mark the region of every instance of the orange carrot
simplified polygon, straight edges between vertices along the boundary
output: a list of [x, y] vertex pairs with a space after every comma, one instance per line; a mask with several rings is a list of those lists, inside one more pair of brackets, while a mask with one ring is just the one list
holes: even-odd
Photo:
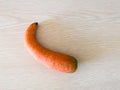
[[34, 23], [33, 23], [29, 26], [25, 32], [25, 45], [30, 53], [34, 56], [34, 58], [40, 61], [41, 63], [49, 68], [59, 71], [68, 73], [72, 73], [76, 71], [77, 65], [77, 61], [74, 57], [58, 52], [53, 51], [46, 48], [39, 43], [36, 38], [36, 32], [38, 25], [38, 23], [36, 22]]

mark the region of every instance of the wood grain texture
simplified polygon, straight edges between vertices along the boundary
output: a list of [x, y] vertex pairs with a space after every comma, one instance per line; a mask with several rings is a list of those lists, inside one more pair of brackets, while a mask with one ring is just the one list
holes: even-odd
[[[0, 90], [119, 90], [120, 88], [120, 29], [120, 0], [91, 0], [93, 1], [87, 0], [38, 0], [0, 0]], [[27, 51], [24, 46], [24, 33], [27, 27], [30, 23], [36, 21], [40, 23], [37, 33], [37, 37], [40, 42], [45, 46], [53, 50], [63, 52], [75, 56], [78, 60], [79, 63], [77, 72], [73, 74], [65, 74], [53, 71], [46, 68], [36, 61], [34, 59]]]

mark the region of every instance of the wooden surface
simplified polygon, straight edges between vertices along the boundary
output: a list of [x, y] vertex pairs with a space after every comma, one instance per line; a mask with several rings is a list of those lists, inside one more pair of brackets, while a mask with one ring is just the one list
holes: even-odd
[[[0, 90], [120, 90], [120, 1], [118, 0], [0, 0]], [[35, 21], [39, 22], [39, 27], [37, 33], [37, 37], [40, 42], [45, 46], [53, 50], [63, 52], [75, 56], [78, 60], [78, 68], [76, 72], [72, 74], [61, 73], [48, 69], [39, 63], [40, 62], [35, 61], [33, 57], [29, 54], [24, 46], [24, 33], [26, 29], [30, 23]]]

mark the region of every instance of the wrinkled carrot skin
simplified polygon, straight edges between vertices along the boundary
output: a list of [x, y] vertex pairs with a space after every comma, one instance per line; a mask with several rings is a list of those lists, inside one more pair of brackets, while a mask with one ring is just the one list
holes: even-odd
[[59, 71], [68, 73], [72, 73], [76, 71], [77, 65], [77, 61], [74, 57], [61, 53], [50, 50], [46, 48], [39, 43], [36, 38], [36, 31], [38, 27], [38, 23], [36, 22], [34, 23], [33, 23], [29, 26], [25, 32], [25, 45], [30, 53], [32, 54], [34, 58], [40, 61], [41, 63], [49, 68]]

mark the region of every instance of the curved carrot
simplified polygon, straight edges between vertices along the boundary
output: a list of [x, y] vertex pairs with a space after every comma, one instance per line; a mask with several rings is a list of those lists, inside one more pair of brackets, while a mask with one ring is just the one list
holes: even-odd
[[51, 68], [58, 71], [69, 73], [71, 73], [75, 71], [77, 67], [77, 61], [74, 57], [64, 54], [50, 50], [46, 48], [39, 43], [36, 38], [36, 32], [38, 25], [38, 23], [36, 22], [34, 23], [33, 23], [29, 26], [25, 32], [25, 44], [27, 48], [34, 57], [35, 58], [41, 62], [41, 63], [49, 68]]

